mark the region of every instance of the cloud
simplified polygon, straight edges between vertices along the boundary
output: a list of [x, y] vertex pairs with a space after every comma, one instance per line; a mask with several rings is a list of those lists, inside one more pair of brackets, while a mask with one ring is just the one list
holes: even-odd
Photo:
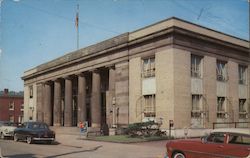
[[21, 0], [12, 0], [15, 2], [19, 2]]
[[0, 58], [2, 55], [2, 49], [0, 47]]

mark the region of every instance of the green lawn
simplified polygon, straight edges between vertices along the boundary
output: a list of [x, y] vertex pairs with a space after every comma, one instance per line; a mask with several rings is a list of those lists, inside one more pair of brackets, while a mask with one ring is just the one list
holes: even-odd
[[128, 135], [117, 135], [113, 136], [102, 136], [92, 137], [86, 138], [90, 140], [103, 141], [109, 142], [126, 143], [135, 143], [149, 141], [163, 140], [167, 140], [169, 138], [167, 137], [163, 137], [155, 136], [139, 138], [138, 137], [136, 138], [129, 137]]

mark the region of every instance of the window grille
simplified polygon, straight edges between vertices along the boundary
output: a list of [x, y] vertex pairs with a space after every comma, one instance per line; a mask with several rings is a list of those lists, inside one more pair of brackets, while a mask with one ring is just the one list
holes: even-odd
[[155, 117], [156, 113], [155, 115], [156, 110], [155, 103], [155, 96], [154, 94], [152, 95], [144, 95], [144, 116], [147, 117]]
[[246, 84], [247, 78], [247, 67], [242, 65], [239, 65], [238, 69], [239, 75], [239, 84]]
[[227, 81], [227, 77], [228, 79], [227, 75], [226, 62], [222, 61], [217, 61], [217, 70], [216, 68], [217, 80], [220, 81]]

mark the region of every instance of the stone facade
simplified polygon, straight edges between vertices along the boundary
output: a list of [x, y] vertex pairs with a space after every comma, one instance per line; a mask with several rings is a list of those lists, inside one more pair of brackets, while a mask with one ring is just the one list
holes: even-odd
[[[170, 120], [174, 120], [175, 135], [181, 135], [183, 129], [211, 129], [214, 122], [239, 122], [239, 98], [245, 100], [246, 117], [240, 121], [249, 121], [250, 107], [249, 90], [250, 92], [249, 42], [200, 26], [175, 18], [171, 18], [132, 32], [123, 34], [102, 42], [73, 52], [25, 72], [23, 77], [25, 93], [25, 120], [30, 119], [43, 121], [53, 126], [76, 126], [79, 121], [88, 121], [90, 126], [95, 128], [106, 127], [112, 128], [125, 127], [130, 123], [153, 120], [162, 122], [161, 129], [168, 129]], [[243, 84], [239, 84], [239, 65], [244, 65], [243, 72], [247, 81]], [[33, 86], [33, 100], [29, 96], [29, 88]], [[218, 111], [218, 103], [223, 100], [223, 107]], [[225, 69], [223, 64], [218, 67], [218, 61], [225, 61]], [[194, 101], [195, 97], [199, 98], [198, 107]], [[217, 76], [222, 74], [223, 83]], [[29, 110], [33, 106], [32, 118]]]

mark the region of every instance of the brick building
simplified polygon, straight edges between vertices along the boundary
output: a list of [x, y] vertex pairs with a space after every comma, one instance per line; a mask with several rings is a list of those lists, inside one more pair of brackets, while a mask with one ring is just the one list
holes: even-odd
[[207, 129], [211, 129], [214, 122], [249, 121], [250, 106], [249, 91], [250, 93], [249, 41], [241, 39], [201, 26], [176, 18], [171, 18], [135, 31], [123, 34], [91, 46], [81, 49], [58, 58], [52, 61], [45, 63], [25, 72], [23, 77], [24, 85], [25, 119], [32, 118], [36, 120], [44, 121], [53, 126], [76, 126], [80, 120], [88, 120], [91, 127], [99, 127], [106, 124], [110, 127], [125, 126], [131, 123], [152, 120], [162, 121], [162, 129], [168, 129], [169, 120], [174, 120], [175, 135], [182, 133], [184, 128], [203, 131]]
[[9, 121], [18, 123], [22, 123], [23, 121], [24, 107], [23, 102], [24, 104], [23, 93], [24, 92], [12, 92], [14, 91], [9, 92], [8, 89], [4, 89], [4, 91], [0, 91], [0, 120], [3, 121]]

